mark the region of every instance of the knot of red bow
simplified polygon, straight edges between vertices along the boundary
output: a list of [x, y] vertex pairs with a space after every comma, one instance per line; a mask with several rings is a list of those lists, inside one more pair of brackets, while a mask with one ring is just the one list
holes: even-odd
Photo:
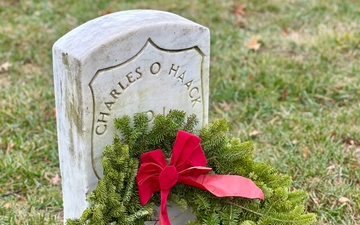
[[235, 175], [225, 175], [205, 174], [213, 169], [205, 166], [207, 162], [205, 155], [200, 144], [201, 139], [194, 135], [183, 131], [179, 131], [174, 144], [172, 155], [170, 161], [170, 165], [167, 164], [166, 159], [161, 149], [155, 150], [142, 154], [140, 160], [141, 164], [136, 177], [140, 201], [142, 205], [146, 204], [154, 193], [160, 191], [161, 202], [160, 211], [160, 217], [159, 221], [160, 225], [170, 225], [168, 214], [166, 208], [167, 198], [171, 189], [176, 183], [180, 183], [197, 187], [208, 191], [218, 197], [230, 197], [228, 196], [251, 198], [257, 198], [264, 199], [264, 195], [260, 188], [255, 185], [251, 179]]

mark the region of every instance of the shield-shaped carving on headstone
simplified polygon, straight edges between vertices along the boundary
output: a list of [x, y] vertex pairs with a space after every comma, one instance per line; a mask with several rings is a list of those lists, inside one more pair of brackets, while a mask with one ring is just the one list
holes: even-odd
[[[203, 54], [200, 49], [195, 46], [187, 49], [173, 50], [160, 48], [150, 39], [148, 39], [141, 50], [132, 57], [125, 61], [111, 67], [100, 69], [94, 76], [89, 84], [92, 96], [93, 117], [92, 124], [91, 152], [94, 172], [100, 179], [102, 171], [100, 160], [101, 154], [106, 144], [111, 143], [114, 133], [114, 119], [126, 115], [130, 115], [143, 112], [148, 114], [149, 122], [151, 122], [156, 114], [167, 114], [169, 110], [184, 110], [188, 115], [193, 114], [200, 115], [205, 113], [205, 107], [203, 99], [204, 95], [202, 81]], [[205, 119], [204, 115], [199, 119]]]

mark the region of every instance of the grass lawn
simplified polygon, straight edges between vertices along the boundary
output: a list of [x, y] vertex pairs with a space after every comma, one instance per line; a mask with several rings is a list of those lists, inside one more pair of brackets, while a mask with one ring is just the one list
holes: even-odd
[[294, 189], [304, 189], [309, 193], [308, 210], [317, 214], [318, 224], [360, 224], [360, 10], [360, 0], [251, 0], [245, 1], [206, 0], [183, 1], [158, 0], [154, 3], [133, 0], [125, 1], [96, 0], [92, 1], [0, 0], [0, 224], [62, 224], [61, 180], [58, 161], [52, 71], [51, 47], [55, 41], [70, 30], [90, 19], [115, 11], [140, 8], [170, 11], [209, 27], [211, 31], [210, 120], [224, 116], [230, 121], [233, 135], [238, 136], [243, 140], [251, 140], [255, 146], [256, 160], [270, 163], [281, 172], [292, 176]]

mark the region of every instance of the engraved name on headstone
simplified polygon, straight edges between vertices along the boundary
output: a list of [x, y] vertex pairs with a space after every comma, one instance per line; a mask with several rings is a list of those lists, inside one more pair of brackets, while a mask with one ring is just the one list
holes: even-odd
[[[53, 56], [55, 91], [56, 101], [58, 142], [63, 194], [64, 218], [78, 218], [87, 205], [86, 197], [95, 187], [98, 179], [102, 177], [102, 170], [100, 162], [101, 155], [105, 146], [112, 143], [114, 132], [114, 118], [143, 112], [147, 113], [150, 122], [156, 114], [165, 114], [174, 109], [182, 110], [190, 114], [196, 114], [200, 120], [200, 125], [207, 123], [208, 115], [209, 29], [176, 15], [166, 12], [150, 10], [130, 10], [111, 14], [97, 18], [82, 25], [71, 31], [58, 40], [53, 47]], [[184, 224], [183, 219], [173, 220], [173, 224]], [[177, 218], [176, 211], [169, 211], [169, 215]]]

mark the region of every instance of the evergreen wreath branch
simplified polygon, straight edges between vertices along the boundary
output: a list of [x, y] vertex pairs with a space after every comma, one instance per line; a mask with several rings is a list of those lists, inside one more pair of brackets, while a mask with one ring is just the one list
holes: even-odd
[[[305, 218], [303, 214], [303, 216], [293, 220], [285, 220], [271, 217], [267, 217], [272, 221], [275, 221], [283, 223], [301, 224], [306, 224], [313, 220], [312, 215], [307, 213]], [[262, 213], [260, 213], [254, 210], [252, 210], [243, 206], [237, 204], [233, 202], [228, 202], [228, 204], [230, 204], [240, 208], [244, 210], [248, 211], [261, 217], [266, 217], [266, 215]]]

